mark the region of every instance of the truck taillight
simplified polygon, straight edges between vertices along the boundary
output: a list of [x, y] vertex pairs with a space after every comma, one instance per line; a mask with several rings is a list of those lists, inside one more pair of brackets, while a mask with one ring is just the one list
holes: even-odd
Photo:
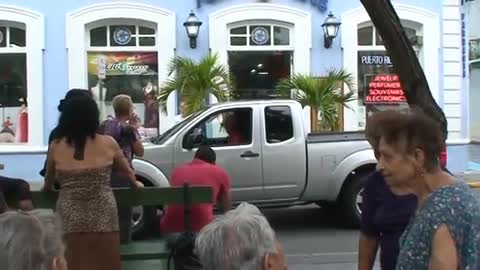
[[443, 149], [440, 155], [440, 165], [443, 167], [441, 168], [446, 168], [447, 162], [447, 149], [446, 144], [443, 148]]

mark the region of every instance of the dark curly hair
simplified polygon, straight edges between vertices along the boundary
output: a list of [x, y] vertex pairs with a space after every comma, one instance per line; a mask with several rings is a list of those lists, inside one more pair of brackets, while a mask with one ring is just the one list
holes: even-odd
[[70, 90], [66, 93], [66, 94], [64, 99], [60, 100], [58, 107], [57, 107], [59, 112], [63, 112], [63, 110], [65, 106], [66, 101], [72, 98], [82, 96], [92, 97], [92, 95], [90, 91], [86, 89], [83, 89], [75, 88]]
[[58, 138], [65, 138], [68, 144], [70, 144], [75, 147], [75, 151], [74, 158], [78, 160], [83, 160], [86, 141], [88, 137], [94, 138], [99, 126], [99, 110], [95, 101], [90, 96], [78, 96], [66, 100], [63, 109], [63, 111], [60, 116], [58, 126]]
[[425, 162], [424, 166], [426, 170], [431, 172], [440, 166], [439, 157], [444, 146], [444, 143], [440, 126], [438, 123], [424, 113], [421, 109], [416, 108], [412, 108], [406, 111], [389, 110], [376, 113], [368, 118], [366, 134], [368, 140], [374, 149], [377, 155], [378, 147], [381, 137], [389, 144], [406, 154], [411, 153], [416, 149], [422, 149], [425, 155]]

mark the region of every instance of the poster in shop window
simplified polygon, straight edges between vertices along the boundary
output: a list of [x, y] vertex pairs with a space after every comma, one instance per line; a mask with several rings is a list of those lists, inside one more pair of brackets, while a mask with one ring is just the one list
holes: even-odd
[[143, 135], [148, 137], [156, 135], [159, 129], [159, 107], [156, 99], [159, 90], [158, 83], [158, 56], [156, 52], [90, 52], [88, 55], [88, 78], [89, 88], [93, 95], [99, 106], [102, 119], [114, 117], [114, 114], [111, 102], [114, 97], [119, 94], [127, 94], [133, 99], [135, 113], [139, 116], [142, 123], [142, 129]]
[[391, 109], [401, 109], [408, 108], [404, 91], [401, 85], [397, 74], [395, 74], [391, 60], [386, 51], [358, 51], [358, 98], [359, 106], [365, 108], [365, 114], [359, 117], [360, 126], [363, 126], [366, 118], [375, 112]]

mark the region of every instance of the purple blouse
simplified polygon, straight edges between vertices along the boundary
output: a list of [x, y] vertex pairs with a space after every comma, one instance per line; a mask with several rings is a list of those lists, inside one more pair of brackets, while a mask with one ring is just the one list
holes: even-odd
[[413, 195], [397, 196], [393, 194], [387, 185], [381, 173], [376, 172], [371, 175], [367, 179], [363, 193], [362, 217], [361, 228], [362, 233], [372, 237], [377, 237], [380, 248], [380, 261], [382, 270], [395, 270], [397, 259], [399, 252], [399, 240], [410, 220], [414, 215], [417, 205], [417, 198]]
[[117, 118], [112, 120], [107, 120], [103, 122], [100, 126], [98, 133], [111, 136], [116, 140], [123, 152], [124, 156], [128, 159], [131, 167], [133, 158], [133, 144], [140, 139], [139, 133], [134, 127], [127, 123], [120, 121]]

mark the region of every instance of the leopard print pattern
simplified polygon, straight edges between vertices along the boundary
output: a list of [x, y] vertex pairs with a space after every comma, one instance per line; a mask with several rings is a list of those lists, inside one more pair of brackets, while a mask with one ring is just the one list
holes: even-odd
[[65, 233], [90, 232], [112, 232], [119, 231], [119, 227], [116, 201], [110, 185], [110, 178], [112, 166], [86, 169], [66, 170], [57, 170], [56, 177], [61, 186], [56, 208], [58, 213], [62, 220]]

